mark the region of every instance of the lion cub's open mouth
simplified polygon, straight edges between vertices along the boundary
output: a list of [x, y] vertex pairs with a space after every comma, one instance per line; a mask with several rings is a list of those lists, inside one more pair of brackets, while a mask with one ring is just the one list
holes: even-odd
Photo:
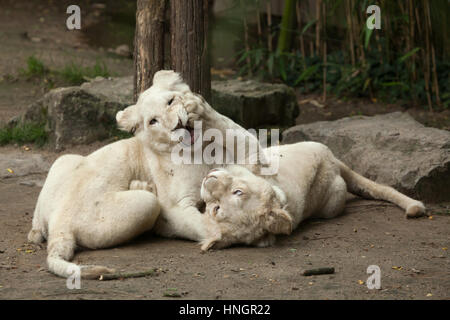
[[188, 131], [190, 136], [190, 143], [191, 145], [194, 144], [195, 140], [195, 132], [194, 128], [192, 128], [189, 124], [185, 125], [182, 124], [181, 120], [179, 120], [177, 126], [171, 131], [175, 131], [179, 129], [183, 129]]

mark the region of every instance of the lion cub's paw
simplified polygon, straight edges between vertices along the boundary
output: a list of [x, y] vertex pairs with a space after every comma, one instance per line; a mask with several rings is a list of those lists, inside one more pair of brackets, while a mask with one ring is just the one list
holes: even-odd
[[186, 98], [184, 102], [186, 111], [188, 114], [192, 116], [195, 115], [198, 117], [202, 117], [204, 115], [205, 111], [205, 109], [203, 105], [197, 101], [198, 100], [194, 98], [188, 99], [190, 98]]
[[418, 201], [409, 205], [406, 210], [406, 217], [409, 218], [415, 218], [420, 217], [425, 215], [429, 215], [426, 213], [426, 209], [423, 203]]
[[188, 114], [188, 118], [191, 123], [194, 121], [203, 120], [209, 121], [215, 117], [215, 112], [213, 108], [204, 100], [204, 98], [199, 95], [194, 96], [189, 96], [185, 98], [184, 103], [185, 109]]
[[29, 232], [28, 237], [28, 241], [33, 243], [38, 244], [44, 242], [44, 237], [41, 231], [39, 230], [33, 229]]
[[188, 114], [192, 115], [196, 115], [199, 117], [201, 117], [203, 115], [204, 111], [204, 109], [196, 103], [188, 103], [190, 104], [186, 105], [186, 110]]
[[154, 183], [147, 182], [147, 181], [134, 180], [130, 182], [129, 190], [142, 190], [157, 194], [156, 193], [156, 187]]

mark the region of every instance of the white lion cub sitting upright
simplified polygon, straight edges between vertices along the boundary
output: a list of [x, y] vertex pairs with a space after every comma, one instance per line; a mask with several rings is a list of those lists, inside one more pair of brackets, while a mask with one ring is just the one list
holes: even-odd
[[420, 202], [412, 199], [387, 186], [381, 185], [363, 177], [350, 169], [335, 157], [325, 145], [313, 142], [302, 142], [295, 144], [267, 148], [275, 155], [279, 154], [279, 170], [276, 175], [263, 177], [257, 176], [241, 166], [234, 165], [227, 168], [214, 169], [203, 180], [201, 191], [202, 197], [206, 203], [206, 210], [209, 235], [202, 241], [202, 250], [226, 247], [237, 243], [260, 246], [273, 245], [276, 234], [288, 234], [308, 217], [329, 218], [335, 217], [343, 211], [348, 192], [368, 198], [387, 200], [406, 210], [407, 217], [422, 216], [425, 212], [425, 206]]

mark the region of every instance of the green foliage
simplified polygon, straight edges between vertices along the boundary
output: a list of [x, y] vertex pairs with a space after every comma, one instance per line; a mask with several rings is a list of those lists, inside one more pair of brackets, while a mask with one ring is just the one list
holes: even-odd
[[[326, 67], [327, 85], [327, 91], [342, 96], [375, 97], [385, 102], [410, 101], [414, 94], [425, 106], [426, 96], [424, 80], [419, 78], [417, 82], [410, 82], [408, 69], [406, 64], [412, 55], [416, 54], [420, 48], [416, 48], [401, 57], [393, 63], [386, 62], [381, 65], [379, 55], [367, 55], [365, 64], [360, 63], [354, 67], [346, 61], [346, 52], [336, 51], [328, 56]], [[301, 92], [317, 92], [323, 90], [323, 71], [324, 65], [320, 58], [316, 56], [303, 58], [299, 52], [279, 54], [270, 52], [263, 48], [259, 48], [248, 51], [243, 51], [238, 62], [242, 63], [246, 58], [250, 57], [253, 74], [263, 80], [272, 81], [280, 80], [290, 86], [298, 87]], [[450, 63], [440, 61], [437, 65], [438, 78], [442, 94], [441, 98], [444, 106], [448, 108], [450, 87], [448, 79], [450, 79]], [[240, 69], [240, 75], [248, 73], [249, 65], [244, 63]]]
[[93, 67], [83, 67], [72, 62], [64, 67], [61, 71], [56, 71], [67, 83], [74, 85], [80, 85], [80, 84], [98, 76], [105, 77], [109, 77], [110, 73], [106, 65], [97, 61]]
[[0, 145], [3, 145], [11, 143], [17, 143], [20, 145], [27, 143], [33, 143], [39, 146], [43, 145], [47, 142], [48, 136], [45, 130], [45, 126], [38, 124], [23, 124], [11, 128], [9, 127], [0, 128]]
[[20, 70], [20, 73], [29, 78], [34, 77], [39, 78], [43, 78], [43, 81], [49, 89], [53, 88], [55, 86], [55, 82], [60, 81], [68, 85], [79, 85], [98, 76], [106, 77], [112, 76], [105, 63], [98, 61], [91, 67], [84, 67], [73, 62], [68, 63], [67, 65], [60, 70], [51, 70], [42, 62], [33, 55], [28, 57], [26, 63], [27, 67]]
[[21, 71], [19, 72], [27, 77], [40, 77], [44, 76], [49, 72], [48, 68], [44, 65], [44, 63], [33, 55], [29, 57], [28, 57], [26, 61], [26, 67], [27, 68], [19, 70]]
[[280, 35], [278, 39], [277, 52], [282, 53], [289, 51], [291, 46], [293, 33], [292, 31], [295, 20], [295, 12], [296, 0], [285, 0], [284, 6], [284, 10], [282, 20], [280, 26]]
[[[361, 1], [323, 0], [325, 14], [318, 19], [313, 8], [305, 1], [298, 0], [303, 17], [302, 25], [293, 26], [295, 49], [282, 51], [278, 50], [270, 51], [265, 40], [260, 37], [256, 41], [250, 42], [249, 49], [239, 52], [236, 61], [241, 76], [251, 75], [266, 81], [283, 82], [291, 86], [298, 87], [301, 92], [323, 92], [325, 84], [326, 91], [341, 96], [368, 97], [390, 102], [399, 101], [409, 105], [418, 105], [430, 108], [448, 108], [450, 104], [450, 64], [448, 60], [449, 44], [448, 21], [449, 7], [447, 1], [439, 0], [426, 2], [416, 0], [406, 1], [401, 3], [393, 1], [379, 1], [375, 4], [381, 5], [381, 30], [368, 29], [366, 25], [367, 15], [366, 8], [376, 2], [368, 0]], [[273, 35], [283, 42], [283, 25], [276, 28], [268, 28], [275, 31]], [[351, 8], [346, 5], [354, 4]]]

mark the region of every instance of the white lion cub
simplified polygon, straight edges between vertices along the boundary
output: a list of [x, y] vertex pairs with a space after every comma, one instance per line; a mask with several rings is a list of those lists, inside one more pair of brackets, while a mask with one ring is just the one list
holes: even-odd
[[[136, 104], [117, 113], [116, 120], [122, 129], [135, 133], [135, 137], [110, 144], [85, 157], [77, 155], [65, 155], [56, 160], [50, 170], [36, 205], [31, 230], [28, 236], [29, 241], [39, 243], [48, 240], [48, 256], [47, 261], [49, 270], [59, 276], [68, 277], [77, 266], [70, 262], [78, 245], [93, 249], [110, 247], [125, 242], [150, 229], [164, 236], [178, 237], [198, 241], [206, 237], [204, 217], [196, 207], [201, 200], [200, 188], [203, 177], [213, 166], [204, 164], [174, 164], [171, 158], [171, 150], [179, 142], [172, 139], [175, 131], [186, 129], [190, 142], [194, 143], [193, 120], [202, 120], [205, 129], [214, 128], [223, 132], [229, 128], [234, 128], [247, 137], [246, 131], [231, 120], [217, 113], [200, 96], [193, 94], [178, 74], [172, 71], [159, 71], [154, 75], [153, 86], [141, 94]], [[101, 266], [81, 266], [81, 278], [94, 278], [114, 270]]]
[[[151, 184], [152, 178], [145, 158], [142, 144], [135, 138], [115, 142], [106, 146], [85, 157], [77, 155], [64, 155], [57, 159], [51, 168], [37, 202], [33, 218], [32, 228], [28, 235], [28, 240], [35, 243], [40, 243], [47, 239], [48, 243], [47, 249], [48, 253], [47, 262], [49, 270], [59, 276], [68, 278], [77, 266], [70, 262], [77, 246], [95, 249], [114, 246], [127, 241], [152, 228], [160, 212], [160, 206]], [[115, 270], [100, 266], [90, 266], [81, 266], [81, 278], [95, 278], [101, 274], [110, 273]]]
[[302, 142], [295, 144], [274, 147], [266, 149], [279, 155], [279, 171], [276, 175], [261, 177], [255, 175], [245, 168], [234, 165], [227, 168], [213, 169], [203, 180], [201, 191], [202, 197], [206, 203], [206, 210], [209, 235], [202, 242], [202, 250], [206, 251], [211, 248], [222, 248], [238, 243], [260, 246], [273, 245], [276, 234], [288, 234], [308, 217], [329, 218], [335, 217], [343, 211], [348, 192], [368, 198], [389, 201], [406, 210], [407, 217], [416, 217], [425, 214], [425, 208], [423, 204], [404, 195], [392, 188], [374, 182], [354, 172], [336, 158], [326, 146], [316, 142]]

